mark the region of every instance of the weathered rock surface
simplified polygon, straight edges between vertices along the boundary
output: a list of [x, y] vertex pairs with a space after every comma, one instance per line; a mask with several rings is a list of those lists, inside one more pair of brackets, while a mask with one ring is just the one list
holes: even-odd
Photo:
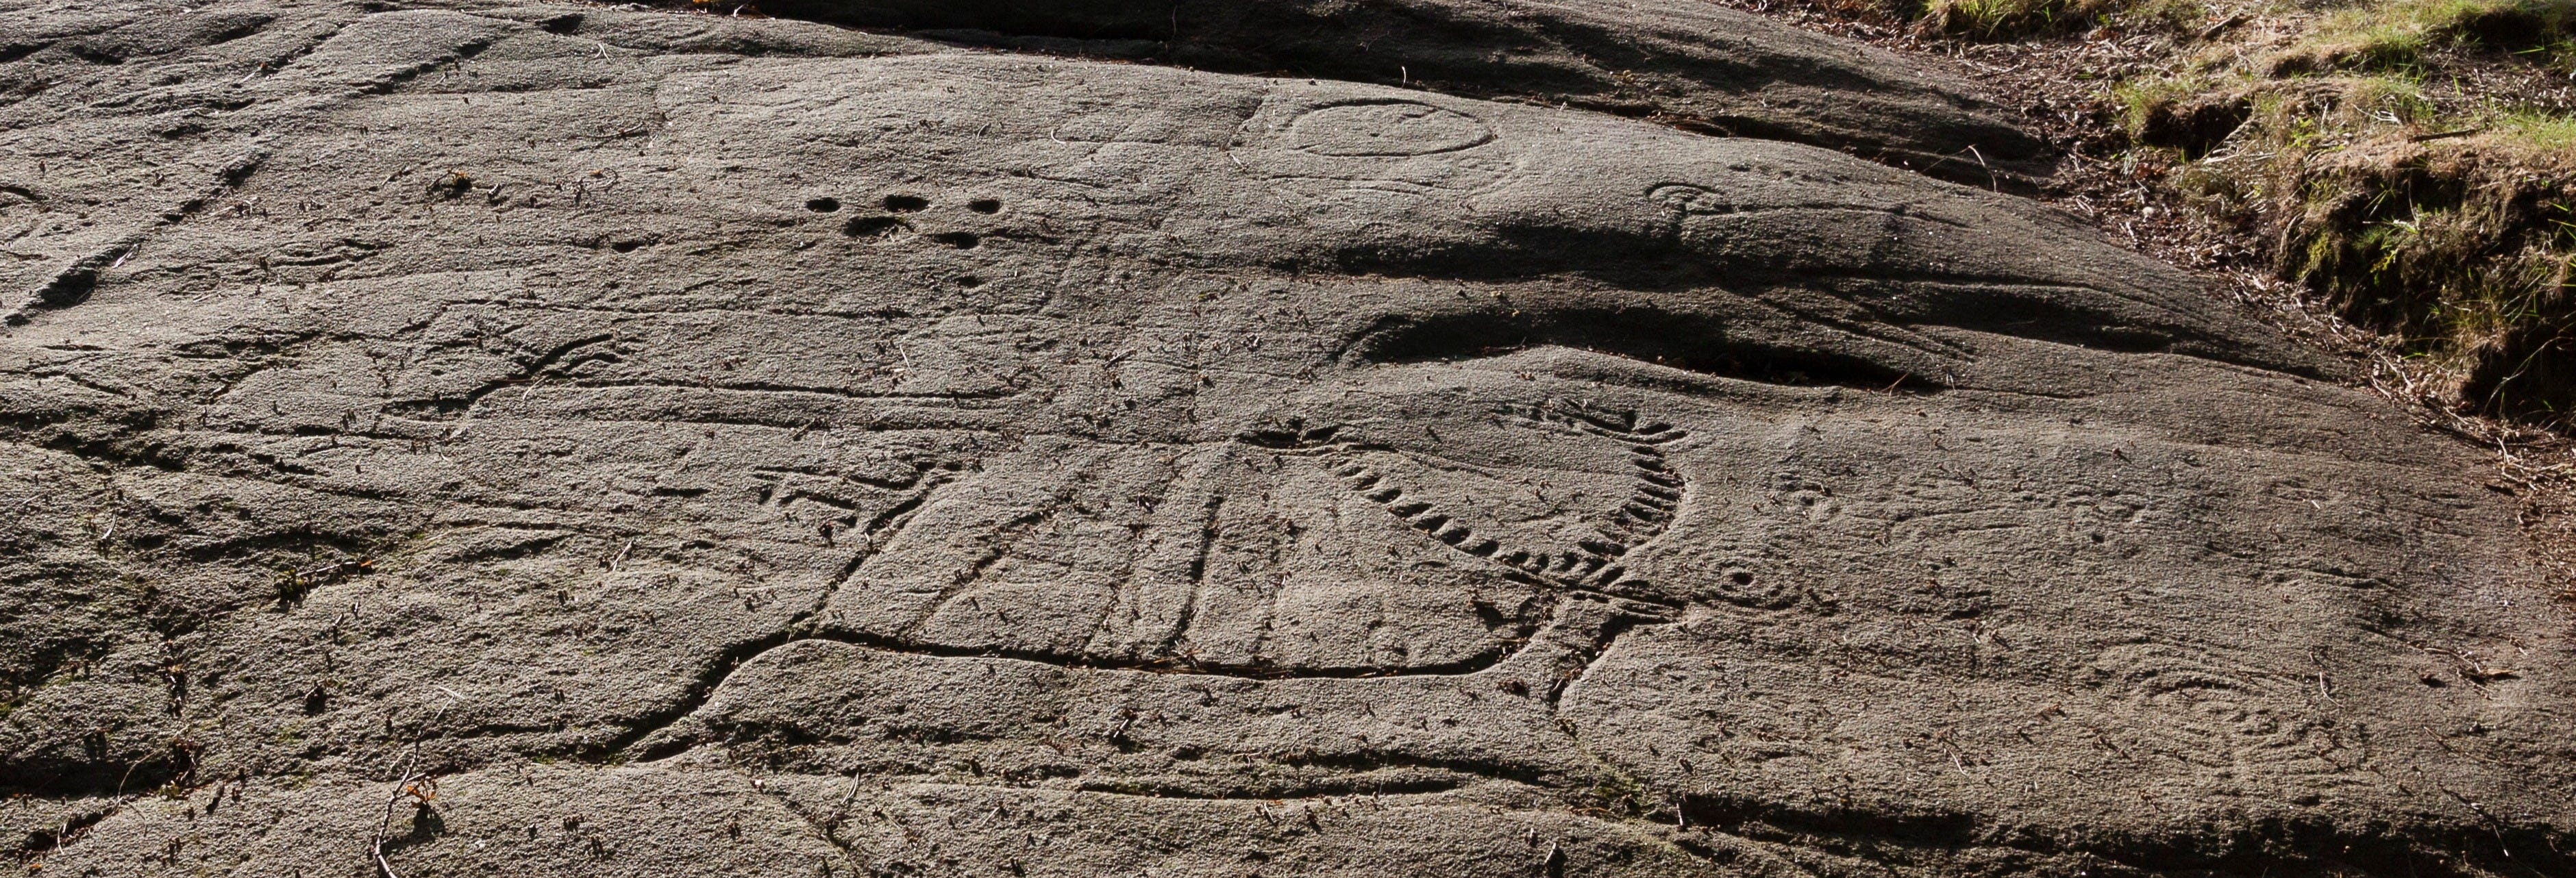
[[[0, 40], [0, 309], [0, 649], [10, 695], [0, 727], [0, 817], [46, 874], [942, 874], [2508, 875], [2564, 873], [2575, 820], [2568, 615], [2526, 556], [2513, 498], [2481, 486], [2482, 451], [2411, 426], [2308, 352], [2048, 209], [1801, 144], [1709, 137], [1598, 112], [1335, 80], [1336, 67], [1276, 78], [961, 47], [953, 41], [1153, 39], [1085, 24], [1124, 7], [845, 5], [977, 34], [870, 35], [823, 25], [541, 4], [12, 4]], [[1914, 113], [1991, 126], [1924, 72], [1716, 12], [1415, 1], [1333, 8], [1480, 23], [1389, 37], [1465, 46], [1507, 23], [1657, 48], [1680, 101], [1736, 101], [1780, 81], [1819, 91], [1773, 120], [1819, 143]], [[1343, 12], [1289, 3], [1238, 17], [1172, 60], [1246, 69], [1337, 63], [1330, 29], [1262, 43], [1269, 17]], [[1948, 134], [1926, 125], [1875, 135], [1931, 154]], [[1669, 45], [1695, 46], [1759, 45], [1720, 69]]]
[[2005, 122], [1995, 108], [1942, 85], [1893, 57], [1694, 0], [1622, 0], [1618, 2], [1458, 2], [1451, 0], [1290, 0], [1252, 4], [1211, 0], [1140, 4], [1129, 0], [1005, 0], [964, 4], [939, 0], [787, 0], [770, 8], [783, 14], [874, 28], [902, 29], [969, 45], [1177, 64], [1203, 69], [1422, 87], [1451, 93], [1647, 117], [1706, 133], [1790, 140], [1837, 148], [1983, 187], [2046, 174], [2045, 145]]

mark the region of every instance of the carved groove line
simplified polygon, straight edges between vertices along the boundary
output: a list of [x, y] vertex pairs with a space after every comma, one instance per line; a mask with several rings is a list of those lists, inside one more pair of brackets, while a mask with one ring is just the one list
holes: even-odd
[[1631, 496], [1610, 514], [1610, 524], [1596, 528], [1597, 538], [1579, 540], [1574, 547], [1524, 546], [1482, 536], [1429, 503], [1408, 498], [1406, 490], [1359, 459], [1354, 449], [1340, 449], [1321, 459], [1350, 491], [1377, 503], [1410, 526], [1457, 550], [1569, 588], [1582, 589], [1644, 585], [1625, 578], [1626, 569], [1616, 562], [1627, 553], [1668, 529], [1686, 488], [1686, 481], [1669, 465], [1662, 448], [1687, 436], [1687, 432], [1665, 423], [1639, 423], [1635, 413], [1558, 400], [1545, 405], [1503, 405], [1496, 414], [1526, 422], [1532, 429], [1549, 424], [1618, 442], [1629, 451]]

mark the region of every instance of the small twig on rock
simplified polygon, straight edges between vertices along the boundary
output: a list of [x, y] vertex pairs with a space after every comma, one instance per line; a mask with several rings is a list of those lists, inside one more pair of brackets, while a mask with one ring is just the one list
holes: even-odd
[[391, 867], [385, 851], [386, 844], [390, 839], [391, 823], [397, 806], [406, 795], [420, 797], [413, 787], [415, 782], [423, 779], [423, 775], [412, 773], [407, 770], [416, 754], [416, 748], [414, 752], [406, 753], [397, 770], [398, 777], [393, 790], [386, 801], [382, 818], [370, 841], [370, 852], [373, 860], [380, 872], [379, 878], [401, 878]]

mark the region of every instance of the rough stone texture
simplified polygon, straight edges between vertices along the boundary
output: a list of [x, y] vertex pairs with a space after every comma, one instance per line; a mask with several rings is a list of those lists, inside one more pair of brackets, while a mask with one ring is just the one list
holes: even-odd
[[[2, 720], [0, 824], [46, 874], [523, 874], [2548, 875], [2571, 869], [2570, 619], [2526, 558], [2513, 498], [2480, 485], [2482, 455], [2337, 384], [2340, 366], [2231, 313], [2184, 278], [2034, 204], [1799, 144], [1709, 137], [1603, 113], [1297, 75], [1272, 78], [957, 46], [1041, 30], [1008, 5], [978, 34], [871, 35], [810, 23], [537, 4], [9, 4], [0, 40], [0, 498]], [[1872, 76], [1944, 96], [1927, 73], [1745, 19], [1676, 5], [1702, 45], [1760, 45], [1691, 100], [1731, 101], [1774, 80], [1849, 91], [1788, 111], [1818, 132], [1890, 117]], [[1572, 3], [1511, 8], [1620, 34], [1681, 21]], [[1499, 3], [1364, 5], [1517, 22]], [[1961, 96], [1903, 106], [1984, 125]]]
[[865, 27], [917, 30], [934, 37], [970, 45], [1176, 64], [1235, 73], [1266, 73], [1410, 87], [1644, 117], [1706, 133], [1791, 140], [1838, 148], [1979, 186], [2020, 183], [2046, 173], [2049, 157], [2042, 142], [2002, 121], [1996, 108], [1936, 82], [1897, 58], [1693, 0], [1622, 0], [1615, 2], [1460, 2], [1456, 0], [1189, 0], [1144, 4], [1126, 0], [784, 0], [766, 6], [774, 12]]

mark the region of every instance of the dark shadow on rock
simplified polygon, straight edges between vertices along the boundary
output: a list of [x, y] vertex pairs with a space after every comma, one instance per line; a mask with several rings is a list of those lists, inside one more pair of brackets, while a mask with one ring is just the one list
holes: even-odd
[[1243, 3], [1191, 0], [1170, 4], [1139, 4], [1112, 0], [949, 2], [930, 0], [782, 0], [761, 5], [768, 13], [867, 28], [906, 30], [927, 38], [1000, 49], [1164, 63], [1209, 70], [1408, 86], [1478, 97], [1568, 106], [1657, 121], [1705, 134], [1791, 141], [1831, 148], [1980, 188], [2030, 189], [2047, 172], [2054, 155], [2042, 141], [2006, 122], [1999, 107], [1938, 84], [1902, 59], [1805, 33], [1747, 14], [1694, 3], [1651, 2], [1595, 10], [1578, 3], [1491, 9], [1441, 0]]

